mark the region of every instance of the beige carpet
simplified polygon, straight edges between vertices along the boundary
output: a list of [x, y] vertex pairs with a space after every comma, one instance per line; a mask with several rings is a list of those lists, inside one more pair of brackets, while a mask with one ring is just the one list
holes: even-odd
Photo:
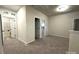
[[27, 45], [26, 45], [23, 43], [15, 39], [12, 39], [4, 40], [4, 53], [9, 54], [63, 54], [67, 52], [68, 51], [69, 41], [68, 39], [54, 36], [52, 37], [46, 37], [43, 39], [38, 39], [35, 41]]

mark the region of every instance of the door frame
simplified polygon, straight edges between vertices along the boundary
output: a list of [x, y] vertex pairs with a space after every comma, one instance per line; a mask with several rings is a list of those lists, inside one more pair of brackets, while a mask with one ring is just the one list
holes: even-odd
[[[41, 22], [40, 18], [36, 17], [35, 16], [34, 21], [35, 21], [35, 18], [40, 19], [39, 20], [41, 26]], [[40, 28], [39, 30], [39, 40], [40, 38], [40, 34], [41, 36]], [[35, 35], [35, 40], [36, 38], [36, 33]], [[35, 28], [35, 30], [36, 30], [36, 29]]]
[[0, 13], [0, 19], [1, 27], [0, 25], [1, 29], [1, 37], [2, 45], [4, 45], [3, 39], [3, 35], [2, 24], [2, 18]]

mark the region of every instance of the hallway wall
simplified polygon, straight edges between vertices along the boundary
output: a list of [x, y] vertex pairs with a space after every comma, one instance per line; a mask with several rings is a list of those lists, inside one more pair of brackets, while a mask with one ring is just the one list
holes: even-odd
[[[18, 22], [17, 20], [18, 26], [18, 38], [19, 40], [24, 42], [26, 44], [31, 42], [35, 40], [35, 17], [39, 18], [41, 21], [41, 23], [44, 19], [46, 23], [46, 26], [47, 24], [48, 17], [39, 11], [38, 11], [30, 6], [25, 6], [23, 7], [18, 11], [17, 16], [17, 18]], [[47, 26], [44, 28], [46, 28], [45, 30], [47, 35]], [[41, 33], [41, 32], [40, 31], [40, 33]]]
[[26, 43], [27, 41], [27, 34], [26, 21], [26, 7], [25, 6], [23, 7], [18, 11], [17, 16], [17, 21], [18, 33], [18, 39], [21, 41]]
[[73, 28], [74, 22], [73, 24], [74, 19], [78, 19], [77, 18], [79, 19], [79, 12], [70, 12], [72, 13], [60, 14], [62, 15], [53, 16], [49, 17], [48, 26], [48, 30], [49, 34], [48, 32], [49, 35], [53, 35], [62, 37], [69, 38], [69, 34], [70, 34], [69, 30], [73, 30]]
[[[31, 39], [29, 40], [35, 39], [35, 17], [39, 18], [41, 23], [43, 22], [41, 21], [45, 21], [45, 31], [47, 36], [47, 23], [48, 17], [39, 11], [35, 9], [30, 6], [26, 6], [26, 8], [27, 14], [26, 12], [27, 16], [26, 14], [27, 21], [26, 19], [28, 29], [27, 27], [27, 34], [28, 34], [27, 38]], [[41, 29], [40, 34], [43, 34], [41, 33], [42, 31], [40, 26], [40, 31]], [[42, 36], [43, 35], [40, 35], [40, 39]]]

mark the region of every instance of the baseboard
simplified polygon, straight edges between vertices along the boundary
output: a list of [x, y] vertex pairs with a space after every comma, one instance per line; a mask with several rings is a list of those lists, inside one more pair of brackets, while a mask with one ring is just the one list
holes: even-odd
[[25, 44], [23, 45], [26, 45], [36, 40], [32, 40], [28, 42], [22, 40], [18, 40], [21, 41], [23, 43]]
[[28, 44], [35, 41], [36, 40], [32, 40], [28, 42], [26, 43]]
[[77, 52], [68, 51], [68, 52], [65, 53], [67, 54], [77, 54]]
[[69, 38], [57, 35], [48, 35], [46, 36], [51, 36], [51, 37], [55, 36], [64, 38], [69, 39]]
[[19, 40], [19, 41], [25, 44], [26, 44], [28, 43], [22, 40], [17, 39]]

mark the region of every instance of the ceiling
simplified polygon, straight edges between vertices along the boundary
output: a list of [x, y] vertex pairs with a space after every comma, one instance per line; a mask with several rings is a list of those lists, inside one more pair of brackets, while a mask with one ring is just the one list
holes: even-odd
[[21, 5], [0, 5], [1, 8], [5, 8], [13, 11], [16, 12], [23, 6]]
[[59, 5], [32, 5], [32, 7], [40, 11], [48, 16], [56, 15], [66, 13], [70, 12], [79, 11], [79, 5], [70, 5], [69, 9], [67, 11], [63, 12], [57, 12], [56, 9], [58, 6]]
[[[57, 12], [56, 9], [58, 5], [32, 5], [30, 6], [38, 10], [48, 16], [58, 15], [61, 14], [71, 12], [75, 11], [79, 11], [79, 5], [70, 5], [70, 7], [67, 11], [63, 12]], [[16, 12], [23, 6], [25, 5], [0, 5], [0, 7], [8, 9], [13, 11]]]

